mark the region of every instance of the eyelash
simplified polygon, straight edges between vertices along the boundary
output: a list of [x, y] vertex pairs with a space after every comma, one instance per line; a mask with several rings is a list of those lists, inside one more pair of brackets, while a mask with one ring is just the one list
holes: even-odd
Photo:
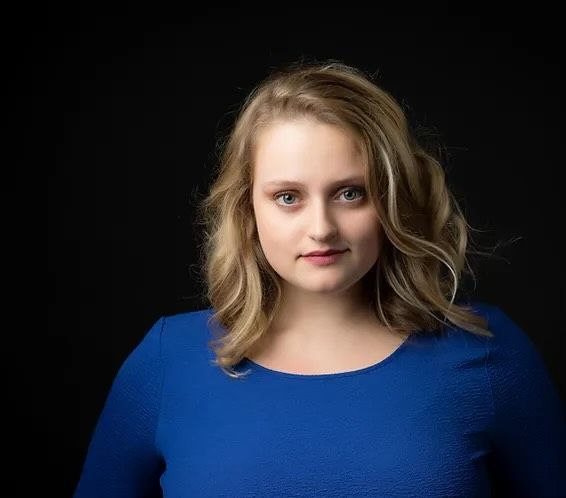
[[[365, 197], [365, 189], [362, 187], [349, 187], [342, 191], [340, 195], [345, 192], [352, 191], [358, 191], [362, 196], [355, 199], [347, 202], [352, 204], [353, 203]], [[293, 191], [283, 191], [285, 192], [281, 192], [274, 195], [274, 199], [276, 200], [285, 195], [289, 194], [293, 195]], [[284, 207], [291, 207], [294, 205], [292, 204], [278, 204]]]

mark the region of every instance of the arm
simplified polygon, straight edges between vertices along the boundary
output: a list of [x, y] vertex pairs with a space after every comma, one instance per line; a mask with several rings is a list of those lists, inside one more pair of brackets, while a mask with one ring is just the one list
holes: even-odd
[[489, 327], [495, 337], [489, 340], [486, 369], [493, 400], [493, 415], [490, 434], [493, 445], [493, 478], [513, 496], [546, 497], [566, 497], [566, 411], [540, 354], [528, 336], [498, 307], [489, 307], [488, 312]]
[[155, 444], [155, 435], [159, 414], [162, 383], [161, 338], [164, 321], [162, 317], [153, 326], [140, 343], [130, 354], [122, 365], [115, 378], [94, 431], [74, 497], [79, 498], [102, 498], [111, 497], [128, 498], [152, 496], [160, 496], [159, 479], [162, 464], [160, 456]]

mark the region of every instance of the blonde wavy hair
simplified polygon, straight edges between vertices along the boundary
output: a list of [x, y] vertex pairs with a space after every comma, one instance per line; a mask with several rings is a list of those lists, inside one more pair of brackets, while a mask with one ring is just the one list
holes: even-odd
[[379, 320], [393, 331], [410, 333], [443, 330], [449, 323], [481, 336], [492, 336], [483, 317], [474, 313], [469, 305], [455, 303], [463, 272], [474, 274], [467, 257], [470, 252], [471, 230], [455, 198], [448, 187], [441, 162], [419, 144], [401, 107], [391, 95], [379, 87], [370, 75], [339, 61], [309, 63], [301, 62], [274, 71], [250, 93], [243, 103], [229, 135], [221, 147], [213, 181], [207, 195], [198, 206], [197, 219], [205, 226], [200, 254], [200, 266], [208, 299], [213, 309], [208, 324], [215, 338], [208, 343], [217, 357], [212, 362], [233, 379], [246, 376], [234, 368], [267, 332], [279, 309], [282, 296], [280, 278], [270, 266], [259, 243], [252, 203], [254, 152], [258, 133], [275, 120], [307, 117], [353, 132], [366, 162], [365, 180], [367, 196], [375, 206], [385, 235], [376, 264], [363, 278], [369, 304]]

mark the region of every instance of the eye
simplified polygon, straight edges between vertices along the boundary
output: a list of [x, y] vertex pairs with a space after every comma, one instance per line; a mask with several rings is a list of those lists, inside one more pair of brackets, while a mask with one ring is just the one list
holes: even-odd
[[363, 197], [364, 192], [365, 192], [363, 188], [359, 187], [354, 187], [356, 188], [349, 188], [343, 191], [342, 193], [351, 192], [356, 192], [360, 194], [362, 196], [361, 197], [357, 197], [346, 199], [349, 200], [354, 201], [360, 198]]
[[[346, 189], [340, 194], [343, 194], [349, 192], [355, 192], [359, 193], [362, 197], [347, 198], [348, 203], [352, 203], [356, 201], [365, 196], [365, 189], [361, 187], [350, 187]], [[274, 199], [278, 199], [283, 197], [292, 198], [296, 196], [290, 191], [286, 191], [274, 195]], [[291, 207], [294, 204], [289, 204], [285, 203], [280, 205]]]

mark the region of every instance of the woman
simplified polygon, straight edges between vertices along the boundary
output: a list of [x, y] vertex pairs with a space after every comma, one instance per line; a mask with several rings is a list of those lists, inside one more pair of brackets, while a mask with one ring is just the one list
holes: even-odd
[[539, 353], [525, 333], [498, 306], [456, 300], [469, 251], [469, 226], [445, 182], [442, 166], [418, 144], [397, 101], [356, 68], [334, 63], [298, 65], [273, 73], [252, 92], [244, 104], [223, 151], [216, 178], [199, 212], [206, 227], [201, 264], [211, 308], [160, 318], [119, 370], [93, 435], [75, 496], [216, 496], [411, 496], [488, 496], [496, 480], [512, 496], [566, 496], [566, 431], [564, 408]]

